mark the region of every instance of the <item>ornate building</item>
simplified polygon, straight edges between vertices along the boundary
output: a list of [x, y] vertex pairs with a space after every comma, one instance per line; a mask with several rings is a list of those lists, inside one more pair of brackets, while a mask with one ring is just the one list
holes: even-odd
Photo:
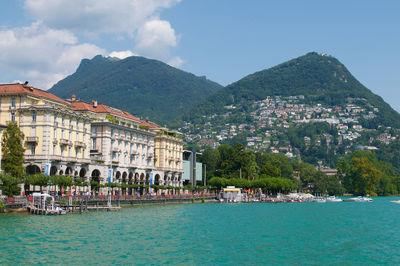
[[155, 167], [159, 170], [164, 172], [164, 177], [162, 181], [164, 185], [168, 185], [182, 187], [183, 185], [182, 175], [183, 171], [182, 161], [183, 151], [183, 141], [180, 133], [173, 131], [169, 131], [165, 128], [157, 128], [157, 135], [155, 138]]
[[25, 156], [27, 173], [30, 174], [47, 171], [48, 174], [62, 174], [79, 177], [86, 181], [87, 173], [91, 161], [88, 146], [90, 139], [90, 124], [91, 120], [89, 116], [80, 114], [72, 110], [73, 106], [66, 101], [59, 98], [54, 95], [27, 85], [21, 84], [2, 84], [0, 87], [0, 124], [5, 125], [11, 121], [15, 121], [18, 125], [25, 136]]
[[[89, 103], [77, 100], [74, 94], [71, 99], [63, 100], [54, 95], [25, 84], [2, 84], [0, 88], [0, 129], [5, 127], [11, 121], [15, 121], [25, 136], [25, 153], [27, 174], [44, 173], [51, 175], [67, 175], [73, 177], [79, 177], [84, 181], [97, 181], [100, 185], [110, 182], [124, 184], [160, 185], [182, 187], [182, 162], [183, 142], [178, 132], [170, 131], [151, 122], [141, 120], [125, 111], [95, 102]], [[128, 191], [122, 190], [123, 195]]]
[[182, 153], [182, 140], [176, 137], [176, 132], [168, 131], [153, 123], [141, 120], [125, 111], [114, 108], [103, 104], [98, 104], [95, 100], [91, 103], [76, 100], [75, 95], [69, 100], [72, 104], [75, 111], [84, 113], [93, 118], [91, 126], [91, 139], [90, 150], [92, 161], [90, 166], [91, 178], [100, 183], [104, 183], [111, 182], [123, 184], [164, 185], [181, 186], [182, 161], [182, 156], [179, 151]]

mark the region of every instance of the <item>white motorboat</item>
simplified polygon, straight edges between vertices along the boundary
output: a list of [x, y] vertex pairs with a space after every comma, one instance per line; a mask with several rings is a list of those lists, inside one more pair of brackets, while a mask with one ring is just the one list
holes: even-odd
[[342, 202], [343, 200], [335, 196], [330, 196], [326, 198], [326, 201], [329, 202]]
[[373, 199], [368, 197], [358, 196], [358, 197], [346, 199], [343, 201], [352, 202], [372, 202], [373, 200]]
[[320, 203], [326, 203], [326, 199], [321, 197], [319, 197], [315, 199], [315, 202]]
[[391, 203], [393, 203], [400, 204], [400, 200], [392, 200]]

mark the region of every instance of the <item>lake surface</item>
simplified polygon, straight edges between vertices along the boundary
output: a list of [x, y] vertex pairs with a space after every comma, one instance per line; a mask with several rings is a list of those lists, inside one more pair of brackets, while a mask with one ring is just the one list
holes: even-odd
[[217, 203], [132, 207], [115, 212], [93, 212], [81, 214], [68, 214], [64, 216], [38, 216], [26, 214], [8, 214], [0, 215], [0, 264], [68, 264], [72, 265], [95, 264], [115, 264], [158, 265], [162, 264], [199, 265], [224, 265], [241, 264], [250, 265], [273, 264], [311, 264], [315, 265], [340, 264], [400, 264], [400, 204], [389, 203], [395, 198], [382, 197], [374, 199], [372, 203], [345, 202], [339, 203], [257, 203], [223, 204]]

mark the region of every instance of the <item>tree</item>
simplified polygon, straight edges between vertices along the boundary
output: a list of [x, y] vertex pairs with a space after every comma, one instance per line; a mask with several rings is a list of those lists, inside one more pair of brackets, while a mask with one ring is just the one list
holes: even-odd
[[25, 171], [23, 164], [24, 162], [24, 152], [25, 150], [23, 146], [24, 136], [15, 122], [10, 122], [7, 126], [3, 133], [2, 146], [2, 169], [7, 173], [21, 180], [24, 177]]
[[353, 180], [353, 189], [356, 194], [360, 195], [364, 195], [368, 194], [372, 196], [376, 196], [376, 183], [380, 180], [382, 176], [382, 172], [375, 168], [373, 164], [369, 162], [367, 158], [353, 158], [350, 167], [349, 175]]
[[20, 193], [20, 187], [17, 185], [20, 183], [20, 179], [12, 175], [6, 173], [0, 175], [0, 179], [2, 182], [1, 189], [3, 194], [8, 195], [6, 196], [11, 197]]
[[215, 149], [211, 149], [209, 148], [205, 150], [201, 156], [201, 162], [204, 164], [206, 164], [206, 174], [207, 178], [209, 178], [215, 174], [213, 173], [215, 173], [218, 161], [220, 160], [219, 151]]
[[47, 186], [49, 181], [49, 177], [43, 174], [34, 174], [36, 175], [32, 175], [27, 178], [28, 179], [28, 183], [32, 185], [39, 186], [40, 186], [40, 191], [42, 191], [42, 187], [45, 186]]

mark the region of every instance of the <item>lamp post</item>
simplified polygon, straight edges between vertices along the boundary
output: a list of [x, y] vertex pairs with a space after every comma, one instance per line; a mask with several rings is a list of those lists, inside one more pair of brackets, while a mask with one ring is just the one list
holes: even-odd
[[3, 182], [0, 178], [0, 197], [2, 194], [2, 188]]

